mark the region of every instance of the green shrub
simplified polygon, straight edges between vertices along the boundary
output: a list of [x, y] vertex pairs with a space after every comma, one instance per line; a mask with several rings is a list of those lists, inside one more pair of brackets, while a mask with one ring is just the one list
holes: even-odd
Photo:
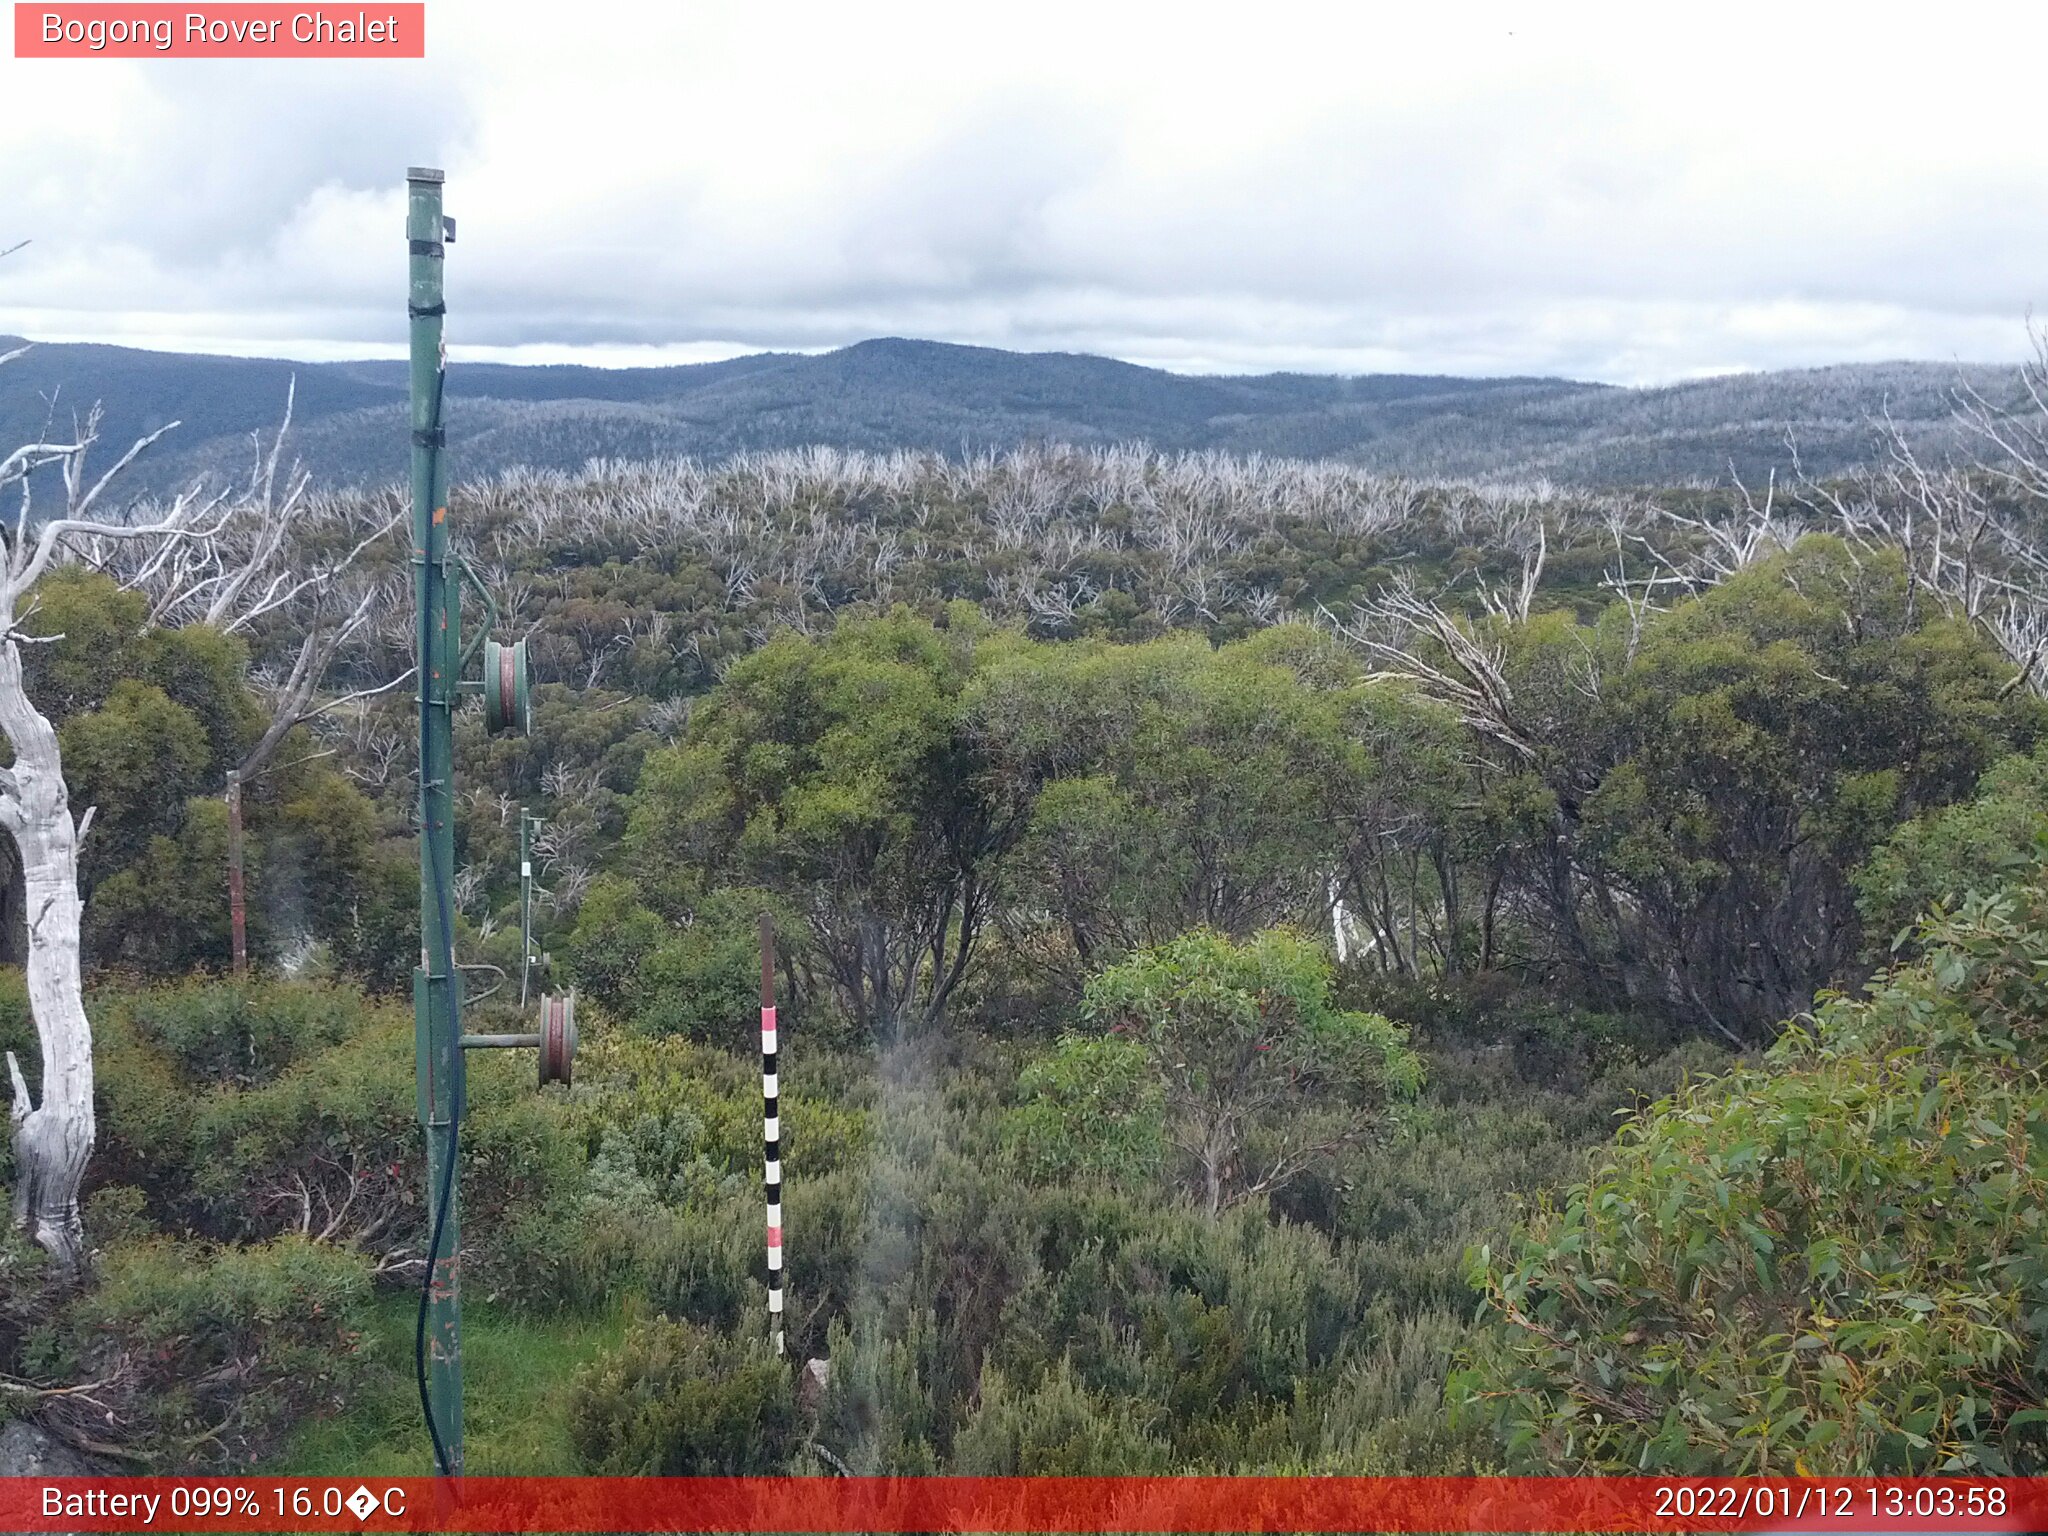
[[[34, 1023], [29, 1007], [25, 978], [19, 967], [0, 966], [0, 1062], [8, 1052], [13, 1054], [32, 1093], [40, 1093], [41, 1055]], [[13, 1155], [11, 1137], [0, 1137], [0, 1180], [12, 1181], [13, 1173]]]
[[[96, 988], [87, 999], [93, 1025], [99, 1145], [89, 1174], [93, 1180], [141, 1188], [158, 1219], [219, 1237], [282, 1230], [276, 1210], [224, 1212], [212, 1206], [209, 1189], [233, 1199], [233, 1179], [257, 1151], [247, 1147], [222, 1167], [222, 1136], [236, 1137], [240, 1121], [263, 1120], [287, 1141], [317, 1095], [320, 1073], [334, 1071], [343, 1100], [326, 1118], [359, 1114], [362, 1098], [353, 1088], [366, 1055], [382, 1062], [395, 1049], [407, 1049], [380, 1078], [379, 1093], [409, 1104], [409, 1046], [353, 1046], [366, 1033], [397, 1028], [398, 1015], [369, 1003], [353, 989], [304, 982], [199, 980], [139, 989]], [[386, 1116], [378, 1141], [355, 1140], [361, 1180], [372, 1144], [398, 1155], [397, 1122]], [[347, 1183], [343, 1168], [322, 1168], [322, 1179], [310, 1190], [318, 1214], [322, 1184]], [[288, 1178], [255, 1187], [259, 1198], [298, 1188]]]
[[1162, 1413], [1158, 1406], [1148, 1410], [1127, 1400], [1103, 1400], [1088, 1393], [1063, 1361], [1031, 1388], [1020, 1392], [994, 1367], [982, 1373], [978, 1405], [955, 1440], [954, 1471], [967, 1476], [1121, 1476], [1152, 1475], [1174, 1470], [1169, 1446], [1146, 1427]]
[[[762, 1108], [758, 1056], [750, 1059], [673, 1038], [611, 1040], [591, 1061], [584, 1079], [605, 1089], [582, 1103], [581, 1122], [589, 1149], [646, 1182], [658, 1198], [681, 1204], [729, 1174], [758, 1179], [762, 1160]], [[796, 1087], [797, 1064], [789, 1063], [780, 1102], [784, 1158], [808, 1178], [863, 1164], [868, 1153], [868, 1114]]]
[[1976, 901], [1925, 931], [1926, 959], [1886, 979], [1866, 998], [1834, 998], [1780, 1041], [1767, 1062], [1689, 1086], [1628, 1130], [1562, 1206], [1547, 1209], [1499, 1260], [1482, 1248], [1474, 1263], [1496, 1326], [1480, 1340], [1456, 1401], [1502, 1430], [1516, 1459], [1551, 1470], [1872, 1474], [1974, 1471], [2034, 1473], [2048, 1466], [2041, 1414], [2048, 1264], [2041, 1228], [2048, 1189], [2048, 1036], [2048, 887], [2033, 885], [2009, 897]]
[[728, 1332], [765, 1309], [765, 1236], [759, 1195], [752, 1199], [733, 1198], [718, 1208], [667, 1212], [649, 1229], [645, 1252], [645, 1292], [654, 1306], [668, 1316]]
[[[155, 1219], [221, 1241], [260, 1241], [286, 1234], [383, 1255], [420, 1244], [427, 1215], [425, 1157], [417, 1116], [412, 1021], [396, 1007], [367, 1004], [347, 990], [295, 983], [268, 983], [245, 989], [226, 984], [155, 991], [104, 1011], [98, 1086], [110, 1136], [95, 1174], [141, 1188]], [[528, 1252], [573, 1205], [586, 1162], [577, 1130], [557, 1096], [534, 1093], [530, 1063], [498, 1056], [472, 1057], [462, 1140], [466, 1255], [479, 1295], [533, 1293], [521, 1278], [531, 1266]], [[170, 1046], [209, 1070], [246, 1053], [253, 1038], [258, 1061], [282, 1066], [252, 1084], [195, 1085], [179, 1073]]]
[[343, 919], [328, 941], [334, 959], [372, 993], [382, 996], [407, 997], [420, 952], [418, 867], [416, 850], [410, 843], [394, 841], [385, 842], [368, 854], [361, 878], [352, 883]]
[[189, 1196], [195, 1112], [204, 1094], [180, 1076], [175, 1059], [157, 1043], [140, 1033], [119, 1003], [104, 1007], [102, 993], [87, 1000], [93, 1027], [94, 1083], [97, 1145], [87, 1173], [90, 1180], [133, 1185], [143, 1190], [161, 1215], [183, 1214]]
[[491, 1288], [495, 1298], [530, 1312], [602, 1314], [628, 1307], [648, 1292], [648, 1254], [661, 1244], [672, 1214], [640, 1204], [587, 1199], [565, 1215], [557, 1211], [512, 1215], [500, 1245], [517, 1256], [518, 1263], [501, 1266]]
[[[596, 881], [582, 904], [569, 946], [573, 973], [610, 1011], [649, 1035], [674, 1035], [729, 1047], [750, 1037], [758, 1001], [759, 961], [758, 918], [764, 909], [782, 909], [762, 892], [722, 887], [694, 899], [686, 923], [672, 924], [638, 900], [632, 883], [614, 875]], [[785, 914], [780, 929], [786, 935], [794, 932]]]
[[1214, 1221], [1195, 1209], [1101, 1191], [1034, 1192], [1029, 1203], [1037, 1224], [1036, 1261], [1009, 1307], [989, 1358], [1009, 1385], [1022, 1393], [1039, 1387], [1047, 1371], [1062, 1360], [1088, 1394], [1156, 1405], [1162, 1416], [1148, 1431], [1172, 1445], [1176, 1466], [1258, 1467], [1289, 1452], [1294, 1432], [1285, 1426], [1299, 1394], [1320, 1395], [1361, 1330], [1366, 1303], [1353, 1262], [1322, 1234], [1242, 1207]]
[[797, 1420], [790, 1370], [760, 1338], [728, 1339], [689, 1324], [659, 1319], [634, 1329], [615, 1353], [583, 1369], [571, 1382], [566, 1405], [570, 1445], [587, 1468], [600, 1473], [668, 1476], [769, 1474], [784, 1471], [796, 1448]]
[[920, 1362], [929, 1355], [938, 1330], [928, 1309], [886, 1320], [873, 1315], [833, 1327], [827, 1352], [832, 1363], [828, 1386], [819, 1403], [813, 1437], [855, 1475], [927, 1476], [942, 1470], [938, 1446], [950, 1440], [950, 1412], [928, 1391]]
[[1120, 1036], [1090, 1039], [1069, 1037], [1052, 1053], [1029, 1064], [1018, 1079], [1019, 1104], [1004, 1115], [1002, 1134], [1024, 1175], [1040, 1182], [1084, 1176], [1143, 1181], [1157, 1172], [1165, 1155], [1164, 1097], [1144, 1047]]
[[1858, 906], [1873, 954], [1884, 955], [1897, 941], [1908, 940], [1921, 915], [1938, 902], [1952, 907], [1967, 891], [1988, 893], [2021, 879], [2040, 863], [2048, 846], [2048, 750], [2037, 749], [2031, 754], [2008, 757], [1984, 773], [1971, 799], [1927, 813], [1898, 827], [1855, 873]]
[[[550, 1295], [530, 1283], [560, 1230], [574, 1226], [588, 1163], [573, 1115], [557, 1092], [536, 1093], [532, 1056], [525, 1052], [472, 1053], [468, 1067], [469, 1110], [462, 1125], [465, 1265], [480, 1295], [549, 1310], [574, 1300]], [[410, 1139], [421, 1139], [415, 1126]]]
[[[829, 1320], [849, 1314], [863, 1281], [863, 1263], [867, 1253], [871, 1191], [867, 1171], [842, 1170], [818, 1176], [789, 1174], [784, 1187], [785, 1251], [789, 1346], [796, 1359], [823, 1352]], [[752, 1262], [764, 1267], [763, 1257]]]
[[243, 1085], [267, 1083], [285, 1069], [360, 1032], [376, 1013], [355, 989], [315, 983], [264, 981], [191, 981], [157, 987], [128, 997], [110, 998], [108, 1005], [121, 1011], [139, 1036], [161, 1047], [188, 1081]]
[[1183, 1155], [1187, 1185], [1213, 1215], [1230, 1205], [1276, 1192], [1307, 1168], [1369, 1133], [1379, 1104], [1414, 1094], [1423, 1080], [1422, 1062], [1407, 1047], [1406, 1031], [1382, 1016], [1341, 1009], [1332, 1000], [1333, 969], [1319, 947], [1299, 933], [1274, 928], [1240, 941], [1203, 929], [1134, 955], [1091, 980], [1084, 995], [1084, 1014], [1109, 1032], [1129, 1038], [1146, 1052], [1164, 1104], [1167, 1136]]
[[[204, 968], [222, 968], [232, 955], [231, 912], [224, 893], [228, 840], [228, 810], [218, 795], [190, 797], [175, 831], [149, 836], [127, 864], [93, 883], [83, 919], [82, 947], [90, 962], [147, 975], [162, 975]], [[262, 890], [262, 865], [258, 859], [249, 882], [246, 932], [253, 949], [261, 955], [267, 913]]]
[[0, 966], [0, 1051], [13, 1051], [19, 1059], [32, 1090], [40, 1090], [40, 1059], [34, 1022], [29, 1002], [25, 976], [20, 966]]
[[189, 1193], [200, 1229], [219, 1239], [252, 1240], [292, 1231], [317, 1241], [356, 1243], [402, 1242], [419, 1226], [424, 1195], [424, 1154], [416, 1118], [411, 1025], [391, 1011], [349, 1042], [302, 1062], [267, 1083], [242, 1091], [219, 1087], [202, 1098], [193, 1112]]
[[632, 882], [613, 874], [595, 879], [582, 902], [569, 944], [569, 966], [579, 988], [618, 1016], [633, 1017], [642, 1002], [641, 973], [669, 934], [669, 926], [657, 913], [638, 903]]
[[1500, 970], [1416, 978], [1369, 969], [1356, 962], [1340, 976], [1339, 991], [1346, 1005], [1381, 1013], [1409, 1027], [1418, 1048], [1426, 1050], [1433, 1059], [1484, 1057], [1499, 1064], [1484, 1080], [1489, 1096], [1521, 1101], [1534, 1084], [1548, 1091], [1579, 1092], [1609, 1073], [1663, 1057], [1687, 1037], [1669, 1018], [1654, 1015], [1604, 1012], [1583, 1008]]
[[1499, 1472], [1498, 1446], [1485, 1424], [1451, 1422], [1444, 1399], [1445, 1380], [1469, 1341], [1472, 1327], [1463, 1312], [1421, 1311], [1394, 1321], [1367, 1347], [1352, 1353], [1342, 1374], [1323, 1395], [1305, 1398], [1298, 1407], [1296, 1439], [1310, 1463], [1303, 1470], [1335, 1474], [1386, 1476], [1472, 1476]]
[[[0, 1226], [0, 1369], [17, 1378], [36, 1374], [39, 1362], [28, 1357], [49, 1354], [56, 1344], [51, 1324], [58, 1314], [69, 1289], [44, 1250], [9, 1222]], [[0, 1420], [6, 1419], [19, 1404], [11, 1400], [12, 1394], [0, 1393]]]
[[306, 1415], [334, 1410], [345, 1400], [362, 1370], [361, 1335], [369, 1292], [368, 1265], [357, 1256], [288, 1236], [258, 1246], [213, 1248], [158, 1239], [114, 1250], [105, 1257], [97, 1287], [81, 1295], [63, 1319], [82, 1369], [117, 1383], [117, 1416], [163, 1469], [189, 1465], [247, 1466], [268, 1454]]
[[128, 1185], [108, 1184], [94, 1188], [85, 1199], [83, 1214], [84, 1226], [96, 1248], [130, 1246], [157, 1234], [157, 1225], [147, 1212], [148, 1201], [144, 1191]]

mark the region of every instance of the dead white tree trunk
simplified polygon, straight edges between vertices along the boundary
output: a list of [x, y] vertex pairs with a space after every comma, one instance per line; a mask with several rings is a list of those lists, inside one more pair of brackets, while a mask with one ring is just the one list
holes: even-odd
[[14, 749], [14, 765], [0, 781], [0, 824], [14, 840], [23, 870], [28, 928], [26, 980], [42, 1061], [40, 1102], [33, 1104], [18, 1061], [8, 1052], [16, 1175], [12, 1218], [71, 1275], [82, 1271], [86, 1259], [78, 1193], [95, 1135], [91, 1034], [83, 1003], [80, 964], [81, 901], [77, 875], [78, 829], [70, 810], [55, 727], [27, 698], [19, 644], [11, 636], [0, 644], [0, 729]]
[[[0, 536], [0, 729], [12, 750], [12, 767], [0, 771], [0, 825], [15, 842], [25, 886], [26, 982], [40, 1058], [39, 1092], [33, 1096], [17, 1058], [7, 1053], [15, 1162], [13, 1221], [51, 1255], [65, 1275], [77, 1277], [89, 1261], [78, 1203], [81, 1184], [95, 1138], [91, 1029], [82, 995], [77, 851], [93, 812], [73, 818], [57, 730], [28, 696], [21, 648], [34, 640], [21, 631], [37, 580], [81, 545], [110, 543], [158, 548], [210, 540], [219, 528], [196, 492], [179, 498], [153, 522], [111, 523], [88, 516], [111, 482], [160, 432], [142, 440], [89, 486], [84, 477], [87, 450], [96, 437], [100, 416], [95, 409], [70, 442], [31, 443], [0, 459], [0, 493], [14, 487], [19, 501], [12, 528]], [[58, 471], [65, 499], [62, 514], [37, 523], [32, 516], [32, 494], [46, 469]]]

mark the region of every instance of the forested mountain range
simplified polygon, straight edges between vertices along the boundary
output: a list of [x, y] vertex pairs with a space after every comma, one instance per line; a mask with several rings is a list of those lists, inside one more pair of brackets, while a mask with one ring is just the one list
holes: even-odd
[[[1792, 463], [1791, 441], [1806, 469], [1824, 474], [1869, 461], [1876, 450], [1872, 422], [1888, 414], [1916, 444], [1937, 451], [1952, 437], [1953, 391], [1965, 384], [2004, 404], [2017, 388], [2009, 369], [1901, 362], [1740, 375], [1639, 390], [1544, 377], [1480, 379], [1402, 375], [1195, 377], [1075, 353], [1021, 353], [890, 338], [816, 355], [766, 353], [703, 365], [620, 369], [461, 364], [450, 367], [449, 421], [459, 479], [521, 467], [577, 469], [591, 459], [706, 458], [816, 444], [872, 451], [919, 449], [954, 454], [1040, 443], [1115, 444], [1330, 459], [1398, 475], [1534, 479], [1602, 487], [1761, 478]], [[322, 485], [347, 487], [396, 479], [403, 473], [405, 366], [395, 360], [320, 364], [155, 352], [97, 345], [44, 344], [15, 361], [0, 409], [0, 432], [27, 441], [101, 402], [110, 446], [174, 421], [181, 423], [142, 467], [142, 482], [159, 491], [201, 472], [235, 475], [248, 465], [250, 433], [275, 426], [296, 380], [295, 451]]]

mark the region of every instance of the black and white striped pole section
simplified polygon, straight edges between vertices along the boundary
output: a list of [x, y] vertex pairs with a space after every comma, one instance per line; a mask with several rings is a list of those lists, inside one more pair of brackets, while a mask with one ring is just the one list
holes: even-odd
[[767, 1298], [776, 1355], [784, 1354], [783, 1307], [782, 1178], [780, 1152], [778, 1089], [778, 1030], [774, 994], [773, 921], [765, 912], [760, 919], [761, 999], [761, 1036], [764, 1118], [764, 1188], [766, 1212]]
[[520, 815], [520, 871], [521, 971], [520, 1003], [523, 1008], [528, 1004], [530, 986], [536, 958], [532, 944], [533, 838], [541, 819], [522, 808]]

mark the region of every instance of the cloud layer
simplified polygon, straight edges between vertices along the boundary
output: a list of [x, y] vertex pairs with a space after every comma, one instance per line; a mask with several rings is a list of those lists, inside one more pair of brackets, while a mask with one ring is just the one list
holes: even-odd
[[1431, 21], [1364, 6], [624, 4], [430, 0], [427, 62], [0, 61], [0, 245], [35, 242], [0, 265], [0, 328], [44, 337], [313, 356], [388, 354], [402, 342], [402, 169], [442, 163], [462, 235], [450, 265], [452, 337], [474, 356], [630, 362], [839, 345], [878, 333], [1100, 353], [1181, 369], [1545, 373], [1636, 383], [1738, 369], [1903, 356], [1994, 360], [2018, 355], [2048, 249], [2047, 155], [2029, 105], [2048, 20], [1956, 6], [1911, 34], [1825, 8], [1453, 8]]

